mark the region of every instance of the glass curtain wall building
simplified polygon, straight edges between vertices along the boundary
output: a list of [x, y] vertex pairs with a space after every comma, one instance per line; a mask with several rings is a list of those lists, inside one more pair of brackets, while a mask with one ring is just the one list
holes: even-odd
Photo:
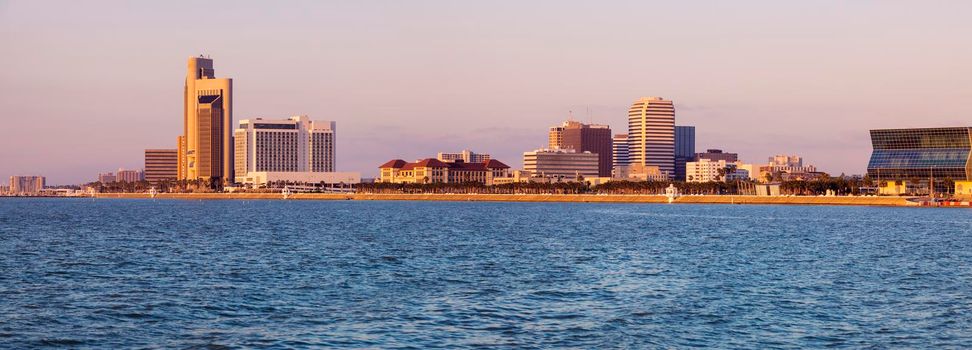
[[693, 161], [696, 152], [695, 127], [693, 126], [675, 126], [675, 179], [679, 181], [686, 181], [686, 163]]
[[970, 164], [970, 153], [972, 153], [972, 127], [953, 127], [947, 128], [884, 129], [870, 131], [873, 150], [868, 166], [868, 175], [879, 181], [907, 181], [928, 183], [934, 178], [937, 187], [947, 187], [938, 183], [948, 180], [967, 180], [972, 178], [972, 164]]

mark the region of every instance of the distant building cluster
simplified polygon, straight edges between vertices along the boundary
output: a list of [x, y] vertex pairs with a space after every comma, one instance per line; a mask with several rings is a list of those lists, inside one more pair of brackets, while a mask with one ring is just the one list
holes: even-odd
[[212, 59], [200, 56], [188, 58], [183, 97], [183, 133], [176, 138], [176, 148], [156, 149], [144, 149], [144, 170], [131, 170], [119, 169], [116, 173], [106, 172], [99, 174], [97, 179], [101, 184], [140, 182], [147, 182], [150, 187], [180, 182], [186, 184], [203, 184], [211, 188], [262, 187], [284, 185], [349, 185], [361, 182], [360, 172], [336, 172], [336, 123], [332, 121], [315, 121], [304, 115], [281, 119], [256, 118], [241, 120], [237, 128], [233, 129], [233, 80], [229, 78], [216, 78]]
[[119, 182], [131, 183], [140, 182], [145, 180], [144, 172], [141, 170], [128, 170], [119, 168], [116, 173], [108, 172], [98, 174], [98, 182], [103, 184]]
[[[614, 135], [609, 126], [601, 124], [588, 124], [570, 119], [547, 130], [547, 147], [523, 152], [523, 169], [496, 173], [491, 177], [472, 177], [475, 181], [487, 184], [497, 184], [517, 182], [562, 182], [581, 181], [596, 184], [612, 181], [660, 181], [721, 182], [740, 180], [754, 180], [762, 182], [782, 181], [796, 179], [811, 179], [820, 175], [813, 166], [803, 166], [801, 156], [774, 155], [765, 165], [747, 164], [740, 161], [738, 154], [710, 148], [704, 152], [696, 152], [696, 127], [675, 125], [675, 107], [673, 101], [658, 97], [642, 97], [629, 106], [627, 133]], [[380, 167], [379, 182], [420, 183], [455, 182], [444, 175], [444, 170], [429, 166], [439, 164], [422, 158], [414, 163], [397, 160], [388, 161]], [[488, 154], [480, 154], [466, 150], [456, 153], [439, 153], [435, 159], [445, 163], [462, 161], [466, 165], [483, 164], [492, 159]]]
[[[780, 154], [769, 157], [765, 163], [744, 163], [736, 153], [713, 148], [697, 153], [696, 126], [676, 125], [675, 102], [661, 97], [643, 97], [637, 99], [627, 108], [627, 129], [615, 134], [607, 124], [583, 123], [572, 118], [548, 128], [546, 147], [522, 152], [522, 169], [515, 169], [487, 154], [465, 149], [458, 152], [439, 152], [435, 156], [410, 162], [400, 159], [393, 159], [379, 166], [379, 182], [428, 184], [473, 182], [490, 185], [530, 182], [583, 182], [598, 184], [610, 181], [681, 181], [699, 183], [745, 180], [762, 183], [755, 191], [772, 192], [767, 185], [796, 180], [814, 180], [829, 177], [798, 155]], [[352, 185], [361, 182], [360, 172], [337, 172], [336, 121], [313, 120], [304, 114], [281, 119], [253, 118], [242, 120], [233, 128], [233, 79], [216, 77], [212, 59], [200, 56], [188, 59], [183, 96], [183, 133], [177, 136], [174, 148], [144, 149], [144, 169], [120, 169], [98, 174], [96, 182], [115, 188], [126, 188], [136, 182], [143, 188], [177, 183], [209, 187], [213, 189], [275, 187], [290, 185]], [[972, 127], [946, 127], [942, 128], [880, 129], [870, 131], [873, 151], [867, 166], [867, 177], [875, 180], [877, 193], [893, 195], [952, 191], [972, 195]], [[1, 193], [30, 195], [46, 191], [44, 176], [10, 176], [9, 186], [0, 186]]]

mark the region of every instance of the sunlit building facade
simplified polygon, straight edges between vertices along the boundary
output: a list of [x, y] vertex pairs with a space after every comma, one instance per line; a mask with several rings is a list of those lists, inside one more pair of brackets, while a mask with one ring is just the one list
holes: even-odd
[[206, 180], [224, 184], [232, 181], [233, 163], [231, 138], [233, 113], [232, 108], [232, 79], [215, 77], [212, 59], [201, 57], [189, 57], [184, 92], [184, 133], [178, 148], [183, 150], [177, 157], [185, 171], [179, 171], [180, 179], [191, 180]]
[[589, 152], [579, 152], [573, 149], [541, 149], [524, 153], [524, 170], [529, 172], [535, 176], [544, 177], [552, 177], [572, 180], [578, 177], [598, 177], [599, 173], [599, 169], [598, 165], [599, 159], [599, 155]]
[[969, 158], [972, 150], [972, 127], [950, 127], [946, 128], [882, 129], [870, 131], [873, 150], [868, 165], [867, 171], [869, 176], [879, 181], [896, 180], [908, 180], [944, 182], [946, 180], [958, 181], [972, 179], [972, 163]]
[[712, 160], [703, 158], [698, 160], [686, 163], [686, 182], [721, 182], [747, 179], [752, 171], [753, 165], [729, 162], [725, 160]]
[[286, 119], [269, 120], [260, 118], [241, 120], [238, 127], [234, 132], [234, 164], [237, 183], [251, 183], [255, 177], [247, 174], [258, 172], [285, 173], [319, 173], [335, 171], [335, 158], [336, 126], [334, 121], [312, 121], [306, 116], [296, 116]]
[[144, 180], [144, 174], [142, 170], [133, 170], [119, 169], [115, 176], [117, 182], [127, 182], [132, 183], [139, 182]]
[[505, 178], [509, 177], [509, 166], [495, 159], [491, 159], [483, 162], [467, 163], [462, 160], [447, 162], [432, 158], [428, 158], [413, 162], [409, 162], [399, 159], [389, 161], [379, 166], [379, 182], [396, 183], [417, 183], [421, 184], [438, 183], [455, 183], [476, 182], [486, 185], [494, 185], [494, 179]]
[[98, 178], [98, 182], [99, 182], [103, 184], [113, 183], [117, 181], [117, 178], [113, 172], [107, 172], [103, 173], [99, 173]]
[[675, 159], [675, 109], [672, 101], [657, 97], [643, 97], [632, 104], [628, 113], [628, 129], [629, 151], [631, 163], [659, 167], [662, 173], [666, 174], [670, 177], [674, 177]]
[[178, 167], [177, 164], [178, 160], [177, 153], [177, 149], [146, 149], [144, 152], [144, 178], [152, 185], [157, 185], [161, 182], [168, 180], [177, 180]]
[[42, 176], [11, 176], [9, 179], [9, 186], [8, 191], [13, 194], [36, 194], [41, 192], [44, 188], [46, 184], [46, 178]]
[[585, 124], [580, 122], [569, 120], [558, 126], [551, 127], [549, 133], [549, 143], [552, 147], [549, 149], [571, 149], [580, 153], [589, 152], [598, 155], [598, 176], [605, 177], [610, 177], [612, 172], [613, 164], [613, 138], [610, 127], [606, 125], [594, 124]]
[[448, 152], [438, 152], [436, 159], [445, 162], [456, 162], [458, 159], [466, 163], [481, 163], [488, 162], [491, 158], [490, 154], [482, 153], [476, 153], [469, 150], [463, 150], [463, 151], [454, 153]]

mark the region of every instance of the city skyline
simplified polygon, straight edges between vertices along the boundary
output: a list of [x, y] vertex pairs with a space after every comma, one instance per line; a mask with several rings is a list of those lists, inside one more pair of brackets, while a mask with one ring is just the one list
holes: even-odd
[[[447, 149], [475, 149], [518, 168], [522, 152], [546, 144], [545, 130], [573, 112], [577, 121], [609, 125], [615, 132], [626, 130], [626, 110], [640, 96], [662, 96], [675, 102], [677, 124], [697, 126], [697, 149], [718, 148], [738, 152], [742, 161], [759, 162], [775, 154], [799, 154], [828, 173], [864, 174], [870, 152], [868, 129], [968, 125], [972, 107], [963, 102], [972, 96], [969, 61], [972, 50], [962, 43], [972, 32], [962, 16], [972, 5], [958, 2], [951, 11], [916, 7], [903, 3], [855, 3], [778, 4], [763, 2], [702, 6], [678, 4], [562, 4], [557, 15], [545, 14], [539, 4], [475, 4], [423, 3], [413, 6], [392, 3], [350, 4], [303, 3], [286, 8], [239, 6], [229, 18], [209, 19], [206, 14], [227, 4], [199, 4], [200, 10], [188, 15], [177, 4], [57, 3], [58, 11], [47, 11], [50, 2], [7, 2], [0, 4], [0, 39], [9, 52], [0, 59], [0, 109], [7, 124], [0, 138], [0, 175], [43, 174], [51, 185], [84, 183], [105, 170], [141, 168], [144, 149], [170, 149], [183, 128], [181, 88], [186, 56], [205, 54], [217, 61], [220, 76], [233, 77], [234, 125], [243, 119], [303, 114], [342, 123], [338, 171], [361, 171], [366, 178], [378, 175], [375, 166], [395, 155], [411, 161]], [[635, 14], [651, 7], [673, 14], [656, 20], [662, 29], [635, 26]], [[935, 21], [919, 19], [921, 11], [935, 11]], [[636, 37], [645, 37], [652, 45], [629, 45]], [[196, 34], [210, 29], [220, 41]], [[254, 27], [253, 18], [266, 18]]]

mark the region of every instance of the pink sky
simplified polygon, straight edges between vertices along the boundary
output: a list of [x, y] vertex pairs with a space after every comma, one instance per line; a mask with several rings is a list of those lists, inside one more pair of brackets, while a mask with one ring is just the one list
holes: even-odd
[[53, 185], [94, 181], [98, 172], [141, 167], [144, 148], [172, 148], [182, 126], [182, 92], [186, 57], [203, 53], [214, 58], [217, 76], [234, 78], [235, 120], [257, 117], [280, 118], [298, 114], [338, 122], [338, 169], [375, 176], [379, 164], [393, 158], [414, 159], [466, 148], [487, 153], [515, 167], [522, 167], [521, 152], [546, 144], [546, 129], [563, 121], [572, 109], [576, 119], [611, 125], [617, 133], [626, 128], [626, 107], [640, 96], [660, 96], [675, 100], [677, 124], [697, 126], [698, 149], [721, 148], [753, 163], [777, 153], [798, 154], [828, 173], [863, 173], [870, 151], [868, 128], [972, 126], [972, 20], [972, 2], [823, 1], [805, 2], [758, 1], [746, 2], [528, 2], [286, 2], [96, 2], [0, 1], [0, 153], [0, 176], [44, 174]]

